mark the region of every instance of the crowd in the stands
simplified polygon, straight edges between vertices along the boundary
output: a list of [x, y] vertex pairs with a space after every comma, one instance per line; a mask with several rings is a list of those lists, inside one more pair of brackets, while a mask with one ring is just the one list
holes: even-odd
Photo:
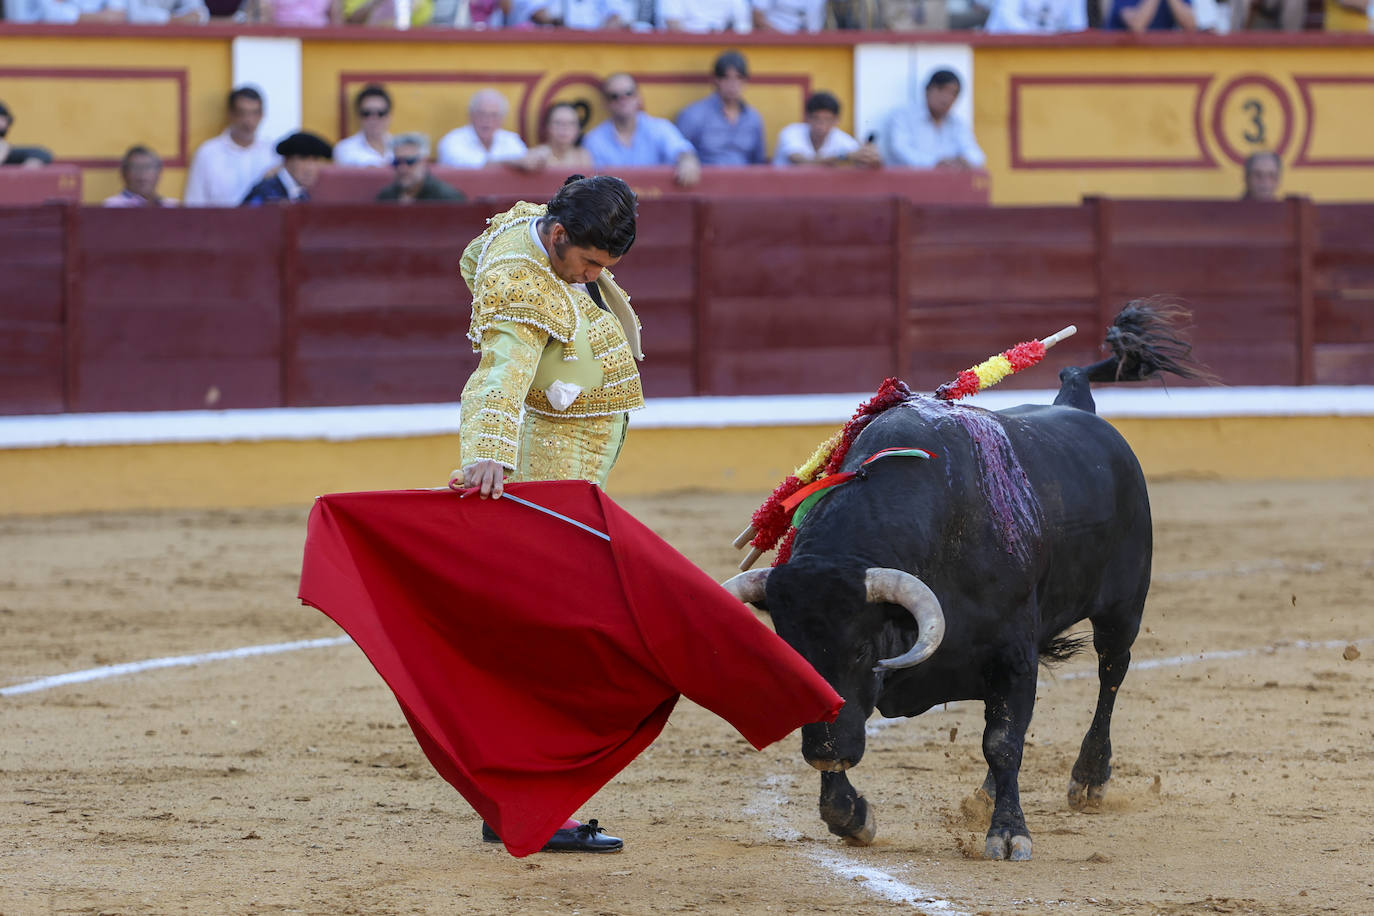
[[[1322, 27], [1321, 5], [1314, 10], [1308, 0], [4, 0], [4, 19], [17, 22], [76, 23], [190, 24], [223, 21], [297, 28], [358, 25], [377, 28], [630, 30], [694, 33], [813, 33], [828, 29], [899, 30], [981, 29], [991, 33], [1054, 34], [1099, 28], [1137, 31], [1172, 30], [1226, 32], [1250, 29], [1297, 30]], [[1366, 13], [1367, 0], [1325, 0], [1345, 15]]]

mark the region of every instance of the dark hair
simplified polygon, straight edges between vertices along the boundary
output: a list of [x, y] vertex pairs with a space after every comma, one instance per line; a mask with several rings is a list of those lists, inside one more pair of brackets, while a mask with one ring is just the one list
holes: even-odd
[[619, 77], [623, 77], [628, 79], [633, 83], [634, 91], [638, 91], [638, 81], [632, 74], [622, 71], [617, 71], [606, 76], [602, 81], [600, 89], [603, 96], [607, 94], [606, 87], [610, 81]]
[[142, 155], [148, 156], [154, 159], [158, 164], [160, 169], [161, 163], [160, 157], [150, 148], [142, 144], [132, 146], [127, 149], [121, 160], [120, 167], [121, 174], [127, 170], [131, 161], [135, 156]]
[[719, 55], [716, 59], [713, 66], [713, 73], [716, 78], [723, 78], [727, 75], [727, 71], [732, 69], [737, 71], [741, 76], [747, 78], [749, 74], [746, 58], [740, 52], [733, 50], [727, 50]]
[[1255, 166], [1262, 160], [1270, 158], [1278, 169], [1282, 169], [1282, 160], [1276, 152], [1270, 151], [1258, 151], [1249, 155], [1244, 161], [1244, 174], [1247, 176], [1251, 174]]
[[360, 111], [365, 100], [370, 97], [378, 98], [384, 101], [389, 112], [392, 106], [391, 98], [386, 90], [379, 84], [373, 83], [367, 85], [356, 94], [354, 101], [354, 107], [355, 111]]
[[9, 119], [12, 125], [14, 121], [14, 118], [10, 111], [3, 101], [0, 101], [0, 115]]
[[[548, 124], [553, 112], [561, 108], [566, 108], [572, 111], [578, 119], [579, 131], [584, 123], [584, 113], [579, 107], [578, 103], [567, 101], [559, 101], [551, 104], [545, 109], [540, 124], [541, 129], [546, 130]], [[584, 107], [586, 103], [582, 103]]]
[[563, 226], [573, 246], [607, 251], [612, 257], [621, 257], [632, 247], [636, 236], [637, 196], [623, 180], [609, 175], [588, 176], [572, 175], [548, 203], [547, 218]]
[[926, 86], [927, 90], [943, 87], [952, 83], [957, 86], [961, 85], [958, 75], [952, 71], [947, 69], [941, 69], [935, 71], [930, 77]]
[[832, 93], [825, 91], [817, 91], [808, 97], [805, 103], [804, 110], [806, 115], [820, 111], [828, 111], [838, 116], [840, 112], [840, 104], [838, 100]]
[[227, 103], [227, 108], [232, 111], [237, 101], [243, 99], [257, 102], [265, 108], [265, 105], [261, 94], [257, 89], [247, 86], [242, 86], [235, 89], [229, 93]]

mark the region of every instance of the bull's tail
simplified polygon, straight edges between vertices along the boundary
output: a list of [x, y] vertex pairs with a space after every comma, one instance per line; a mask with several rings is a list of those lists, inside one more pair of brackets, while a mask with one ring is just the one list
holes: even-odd
[[1091, 633], [1083, 633], [1067, 636], [1062, 635], [1054, 637], [1046, 644], [1039, 648], [1040, 663], [1049, 669], [1067, 661], [1085, 649], [1092, 641], [1093, 637]]
[[1131, 382], [1147, 380], [1164, 372], [1182, 378], [1216, 382], [1215, 375], [1192, 356], [1192, 346], [1183, 334], [1183, 327], [1192, 317], [1186, 308], [1164, 299], [1152, 298], [1131, 301], [1119, 312], [1106, 334], [1106, 342], [1113, 354], [1109, 358], [1085, 367], [1068, 367], [1060, 371], [1061, 389], [1054, 403], [1096, 412], [1089, 387], [1091, 382]]

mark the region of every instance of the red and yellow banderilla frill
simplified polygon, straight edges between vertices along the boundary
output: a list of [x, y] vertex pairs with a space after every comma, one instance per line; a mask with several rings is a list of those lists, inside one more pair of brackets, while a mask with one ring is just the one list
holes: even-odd
[[[898, 378], [884, 380], [873, 398], [861, 405], [845, 426], [822, 443], [807, 460], [780, 484], [752, 516], [751, 525], [732, 542], [738, 550], [749, 544], [753, 548], [739, 566], [740, 570], [748, 570], [765, 551], [777, 546], [778, 552], [774, 565], [786, 564], [802, 515], [827, 488], [822, 482], [833, 477], [832, 486], [846, 482], [855, 475], [846, 471], [841, 478], [837, 473], [859, 433], [880, 413], [914, 396], [908, 386]], [[955, 379], [937, 387], [935, 396], [944, 400], [956, 400], [994, 386], [1010, 375], [1035, 365], [1043, 359], [1048, 349], [1076, 332], [1076, 326], [1071, 325], [1045, 339], [1026, 341], [961, 372]], [[868, 460], [895, 455], [931, 458], [934, 453], [912, 446], [884, 450]]]

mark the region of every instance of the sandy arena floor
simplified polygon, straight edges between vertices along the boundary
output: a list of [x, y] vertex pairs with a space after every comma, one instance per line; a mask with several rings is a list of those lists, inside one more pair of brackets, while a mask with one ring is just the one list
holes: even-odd
[[[1368, 597], [1374, 592], [1374, 482], [1248, 484], [1156, 481], [1156, 581], [1134, 658], [1167, 662], [1130, 672], [1114, 723], [1115, 776], [1103, 811], [1074, 814], [1064, 804], [1069, 768], [1090, 717], [1096, 684], [1085, 656], [1045, 679], [1020, 781], [1036, 856], [1029, 864], [979, 860], [987, 816], [970, 798], [985, 769], [980, 750], [981, 708], [967, 703], [876, 729], [853, 781], [877, 807], [877, 845], [853, 850], [827, 834], [815, 810], [819, 776], [800, 760], [796, 736], [756, 753], [720, 719], [682, 702], [659, 741], [583, 810], [628, 840], [622, 855], [513, 857], [478, 841], [478, 818], [425, 762], [388, 690], [352, 644], [159, 670], [0, 698], [0, 914], [304, 913], [323, 914], [958, 913], [962, 914], [1374, 914], [1374, 640]], [[338, 635], [331, 621], [294, 601], [306, 507], [282, 511], [124, 514], [0, 521], [0, 686], [107, 664]], [[692, 492], [624, 504], [719, 579], [737, 559], [729, 544], [761, 497]]]

